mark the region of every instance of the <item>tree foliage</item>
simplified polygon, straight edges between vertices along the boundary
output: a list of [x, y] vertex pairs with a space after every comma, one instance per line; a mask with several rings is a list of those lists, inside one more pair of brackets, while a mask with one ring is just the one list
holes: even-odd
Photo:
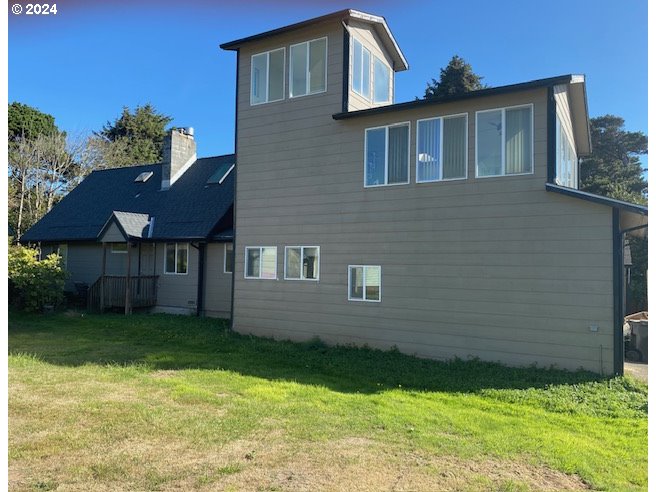
[[101, 131], [95, 133], [95, 139], [90, 141], [96, 150], [106, 156], [106, 161], [110, 161], [113, 166], [109, 166], [105, 162], [105, 167], [119, 167], [131, 165], [160, 162], [162, 157], [162, 143], [166, 133], [166, 126], [172, 121], [171, 117], [157, 112], [152, 105], [147, 104], [143, 106], [137, 106], [132, 113], [129, 108], [124, 107], [120, 116], [113, 123], [108, 121]]
[[641, 132], [629, 132], [624, 129], [624, 119], [614, 115], [606, 115], [591, 119], [592, 154], [581, 161], [581, 189], [593, 193], [621, 200], [642, 204], [646, 203], [646, 193], [647, 183], [644, 178], [639, 156], [647, 154], [648, 137]]
[[32, 140], [39, 136], [59, 134], [60, 132], [55, 123], [55, 120], [53, 116], [42, 112], [35, 108], [18, 102], [14, 102], [8, 105], [8, 138], [10, 143], [21, 139]]
[[65, 282], [68, 275], [62, 265], [62, 259], [58, 254], [54, 253], [39, 261], [39, 252], [35, 249], [17, 245], [9, 247], [8, 270], [9, 279], [15, 290], [16, 298], [12, 300], [21, 307], [29, 311], [37, 311], [48, 305], [57, 306], [63, 299]]
[[440, 69], [440, 77], [439, 81], [433, 78], [427, 85], [424, 96], [424, 99], [438, 98], [460, 94], [485, 88], [482, 82], [483, 77], [474, 73], [471, 65], [462, 58], [455, 54], [445, 68]]

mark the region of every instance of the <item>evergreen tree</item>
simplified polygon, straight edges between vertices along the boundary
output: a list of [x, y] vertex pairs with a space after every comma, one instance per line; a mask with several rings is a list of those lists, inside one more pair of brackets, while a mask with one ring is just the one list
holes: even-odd
[[460, 57], [455, 54], [446, 67], [440, 70], [440, 80], [433, 79], [427, 85], [423, 99], [438, 98], [460, 94], [485, 88], [481, 81], [484, 78], [474, 73], [470, 64]]

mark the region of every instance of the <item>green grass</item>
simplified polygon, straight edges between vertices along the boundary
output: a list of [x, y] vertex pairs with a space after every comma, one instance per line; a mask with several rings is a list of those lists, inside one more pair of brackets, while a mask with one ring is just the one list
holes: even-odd
[[347, 347], [328, 348], [318, 340], [302, 344], [243, 336], [230, 332], [223, 321], [171, 316], [66, 315], [42, 316], [11, 313], [9, 331], [10, 487], [15, 490], [53, 490], [60, 486], [76, 488], [86, 484], [125, 490], [208, 489], [234, 490], [347, 489], [349, 484], [375, 488], [434, 489], [436, 483], [458, 490], [528, 490], [586, 485], [600, 490], [647, 490], [647, 385], [630, 378], [601, 379], [587, 372], [511, 368], [478, 361], [438, 362], [413, 358], [397, 352]]

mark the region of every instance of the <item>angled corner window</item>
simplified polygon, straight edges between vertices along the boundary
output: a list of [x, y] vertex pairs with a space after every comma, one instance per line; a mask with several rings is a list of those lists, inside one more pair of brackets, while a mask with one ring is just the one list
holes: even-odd
[[374, 91], [373, 103], [382, 103], [389, 102], [391, 99], [390, 83], [391, 73], [390, 68], [380, 59], [374, 56], [374, 65], [373, 63], [374, 71]]
[[557, 184], [572, 188], [578, 188], [578, 160], [568, 131], [561, 121], [560, 116], [556, 115], [556, 173], [555, 180]]
[[224, 243], [224, 273], [233, 273], [233, 264], [234, 260], [233, 249], [233, 243]]
[[165, 274], [180, 274], [182, 275], [187, 274], [188, 258], [188, 243], [166, 243], [165, 248]]
[[245, 279], [277, 279], [277, 247], [245, 247]]
[[428, 119], [418, 120], [417, 129], [416, 181], [419, 183], [446, 180], [464, 179], [467, 175], [467, 114]]
[[289, 246], [285, 248], [285, 273], [284, 278], [287, 280], [319, 280], [319, 259], [320, 255], [318, 246]]
[[397, 184], [408, 184], [409, 176], [410, 126], [408, 122], [393, 125], [365, 130], [365, 187], [379, 186]]
[[353, 38], [352, 69], [352, 90], [363, 97], [368, 100], [370, 99], [371, 73], [371, 53], [355, 38]]
[[281, 48], [274, 50], [254, 55], [251, 57], [251, 105], [259, 104], [282, 100], [284, 97], [284, 79], [285, 49]]
[[290, 97], [296, 97], [305, 95], [314, 94], [326, 91], [327, 62], [327, 37], [317, 39], [293, 45], [290, 48], [290, 58], [289, 93]]
[[529, 174], [533, 172], [533, 105], [522, 106], [480, 111], [476, 112], [476, 177], [487, 177], [522, 174]]
[[381, 297], [382, 278], [381, 271], [381, 266], [363, 265], [349, 265], [348, 270], [348, 301], [356, 301], [381, 302]]

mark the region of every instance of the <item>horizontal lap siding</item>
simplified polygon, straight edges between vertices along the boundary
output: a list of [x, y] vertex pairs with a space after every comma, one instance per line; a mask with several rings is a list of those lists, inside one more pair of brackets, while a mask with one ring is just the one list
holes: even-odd
[[68, 247], [67, 270], [70, 276], [67, 281], [66, 290], [74, 290], [74, 282], [82, 282], [88, 284], [89, 286], [97, 280], [101, 274], [102, 270], [102, 245], [95, 243], [68, 243]]
[[188, 249], [188, 273], [185, 275], [164, 274], [165, 262], [165, 243], [158, 243], [156, 255], [156, 270], [159, 277], [158, 281], [157, 304], [155, 311], [166, 311], [181, 314], [192, 314], [196, 313], [197, 299], [198, 271], [198, 250], [190, 245]]
[[[337, 121], [330, 116], [341, 110], [341, 25], [329, 33], [329, 91], [325, 94], [254, 107], [248, 105], [250, 56], [242, 52], [238, 120], [237, 233], [234, 327], [239, 331], [281, 338], [306, 339], [316, 336], [333, 343], [354, 343], [386, 348], [396, 345], [405, 352], [433, 358], [474, 357], [518, 365], [537, 364], [609, 372], [612, 367], [612, 286], [611, 215], [608, 208], [546, 193], [547, 125], [546, 89]], [[534, 171], [533, 175], [475, 179], [475, 111], [530, 103], [534, 106]], [[468, 112], [468, 180], [415, 184], [416, 119]], [[411, 121], [410, 185], [364, 189], [363, 185], [364, 129], [402, 121]], [[285, 245], [320, 245], [320, 282], [282, 281]], [[347, 301], [347, 266], [351, 264], [382, 265], [382, 303]], [[244, 246], [270, 246], [278, 246], [278, 280], [244, 280]]]
[[205, 273], [205, 287], [204, 310], [205, 315], [225, 318], [229, 318], [230, 314], [232, 279], [232, 274], [228, 273], [224, 273], [224, 243], [212, 243], [207, 246], [206, 252]]

